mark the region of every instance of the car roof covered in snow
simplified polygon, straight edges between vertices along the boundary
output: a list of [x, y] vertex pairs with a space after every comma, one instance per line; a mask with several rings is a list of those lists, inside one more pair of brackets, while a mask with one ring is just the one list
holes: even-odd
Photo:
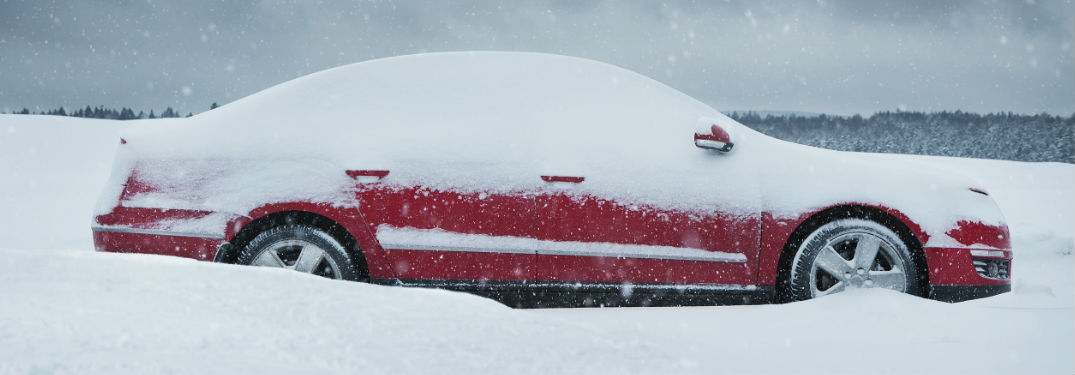
[[[234, 152], [244, 154], [252, 152], [333, 154], [350, 159], [360, 154], [383, 157], [424, 155], [485, 161], [492, 152], [500, 159], [532, 159], [535, 155], [553, 147], [562, 153], [581, 152], [593, 157], [609, 151], [678, 148], [690, 151], [691, 134], [701, 118], [724, 117], [707, 105], [651, 79], [615, 66], [586, 59], [549, 54], [508, 52], [452, 52], [403, 56], [374, 60], [334, 68], [289, 81], [205, 113], [168, 125], [180, 131], [154, 130], [129, 136], [148, 153], [198, 150], [201, 155]], [[157, 143], [152, 137], [166, 133]]]

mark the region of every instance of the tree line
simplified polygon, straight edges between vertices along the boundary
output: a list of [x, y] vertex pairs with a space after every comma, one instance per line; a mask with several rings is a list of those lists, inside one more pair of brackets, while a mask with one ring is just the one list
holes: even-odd
[[930, 112], [884, 111], [868, 117], [821, 115], [812, 116], [796, 115], [767, 115], [750, 112], [732, 112], [729, 116], [762, 133], [788, 141], [817, 147], [847, 151], [915, 154], [1040, 162], [1045, 161], [1075, 163], [1075, 115], [1065, 117], [1046, 114], [1032, 114], [996, 113], [982, 114], [957, 111]]
[[39, 112], [33, 112], [24, 107], [21, 111], [13, 112], [13, 114], [36, 115], [49, 115], [100, 119], [125, 120], [171, 118], [190, 117], [194, 115], [188, 112], [188, 114], [184, 116], [177, 111], [169, 107], [158, 114], [151, 109], [148, 114], [143, 111], [135, 113], [133, 109], [125, 107], [118, 110], [101, 106], [95, 107], [86, 106], [85, 108], [81, 108], [73, 111], [69, 111], [63, 107]]
[[[1041, 162], [1046, 161], [1075, 163], [1075, 115], [1066, 117], [1046, 114], [1032, 114], [996, 113], [982, 114], [957, 111], [926, 112], [882, 111], [867, 117], [859, 116], [780, 114], [763, 114], [755, 112], [730, 112], [729, 116], [754, 129], [770, 136], [792, 142], [829, 149], [848, 151], [915, 154]], [[130, 108], [114, 109], [88, 106], [71, 112], [61, 108], [34, 113], [25, 108], [15, 114], [33, 114], [121, 120], [168, 118], [184, 117], [170, 107], [158, 114], [153, 111], [136, 113]], [[218, 104], [212, 103], [210, 110], [217, 108]]]

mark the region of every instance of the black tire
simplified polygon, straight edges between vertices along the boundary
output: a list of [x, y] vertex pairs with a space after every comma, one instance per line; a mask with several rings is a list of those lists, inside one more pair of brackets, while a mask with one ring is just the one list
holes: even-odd
[[797, 251], [791, 264], [787, 295], [793, 301], [810, 299], [856, 287], [882, 287], [920, 296], [916, 263], [909, 248], [893, 230], [881, 224], [868, 220], [853, 218], [834, 220], [822, 226], [807, 237]]
[[[243, 265], [265, 266], [286, 268], [335, 279], [358, 281], [360, 275], [351, 257], [339, 241], [323, 231], [311, 226], [299, 224], [291, 224], [273, 227], [258, 234], [241, 252], [236, 263]], [[311, 261], [302, 261], [299, 259], [307, 254], [312, 254], [319, 249], [321, 256]]]

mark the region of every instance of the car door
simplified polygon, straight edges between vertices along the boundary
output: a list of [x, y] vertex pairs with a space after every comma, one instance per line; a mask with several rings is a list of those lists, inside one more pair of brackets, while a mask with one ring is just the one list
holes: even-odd
[[755, 254], [759, 241], [760, 220], [755, 216], [730, 215], [714, 209], [703, 213], [666, 209], [647, 204], [625, 204], [594, 194], [557, 188], [536, 196], [538, 239], [577, 244], [560, 248], [539, 250], [537, 257], [537, 280], [562, 281], [673, 284], [730, 284], [745, 285], [754, 283], [753, 267]]
[[[757, 181], [747, 176], [736, 178], [726, 175], [733, 160], [714, 151], [687, 149], [695, 153], [697, 163], [690, 168], [671, 168], [658, 162], [647, 164], [644, 158], [632, 158], [636, 163], [614, 170], [592, 169], [598, 176], [566, 175], [545, 176], [548, 186], [535, 196], [538, 239], [559, 242], [555, 247], [537, 250], [537, 277], [538, 281], [651, 284], [695, 284], [754, 285], [761, 224]], [[635, 194], [631, 186], [663, 185], [662, 190]], [[655, 179], [663, 184], [633, 183], [641, 178]], [[669, 146], [689, 148], [689, 143]]]
[[[404, 171], [381, 170], [377, 171], [351, 171], [359, 180], [357, 192], [364, 217], [374, 231], [380, 245], [384, 250], [397, 277], [403, 281], [429, 285], [439, 282], [453, 282], [465, 287], [495, 281], [511, 282], [533, 280], [535, 273], [535, 252], [531, 249], [511, 247], [511, 239], [523, 237], [532, 238], [536, 232], [533, 194], [523, 191], [457, 189], [433, 184], [413, 183], [420, 180]], [[403, 175], [394, 179], [393, 174]]]

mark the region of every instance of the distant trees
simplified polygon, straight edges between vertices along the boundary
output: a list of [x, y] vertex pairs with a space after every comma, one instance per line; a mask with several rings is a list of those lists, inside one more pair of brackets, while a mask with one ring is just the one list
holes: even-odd
[[89, 118], [108, 119], [125, 120], [138, 119], [144, 117], [144, 114], [140, 111], [137, 115], [132, 109], [124, 107], [119, 110], [109, 109], [104, 108], [101, 106], [94, 108], [88, 106], [73, 112], [68, 116], [76, 117]]
[[[149, 119], [166, 118], [175, 118], [184, 117], [179, 112], [168, 106], [160, 115], [155, 114], [152, 109], [148, 115], [141, 111], [135, 113], [132, 109], [125, 107], [118, 110], [114, 109], [106, 108], [102, 106], [94, 107], [87, 106], [68, 113], [65, 108], [61, 107], [56, 109], [38, 112], [33, 112], [26, 108], [12, 113], [26, 115], [31, 114], [64, 116], [101, 119], [124, 120]], [[192, 117], [193, 113], [189, 113], [185, 117]]]
[[729, 116], [758, 131], [780, 139], [812, 146], [848, 151], [916, 154], [1028, 161], [1049, 161], [1075, 163], [1075, 115], [1066, 117], [1044, 114], [1027, 115], [1008, 113], [977, 114], [959, 111], [925, 112], [883, 111], [869, 117], [820, 115], [816, 116], [784, 115], [760, 115], [753, 112], [733, 113]]

